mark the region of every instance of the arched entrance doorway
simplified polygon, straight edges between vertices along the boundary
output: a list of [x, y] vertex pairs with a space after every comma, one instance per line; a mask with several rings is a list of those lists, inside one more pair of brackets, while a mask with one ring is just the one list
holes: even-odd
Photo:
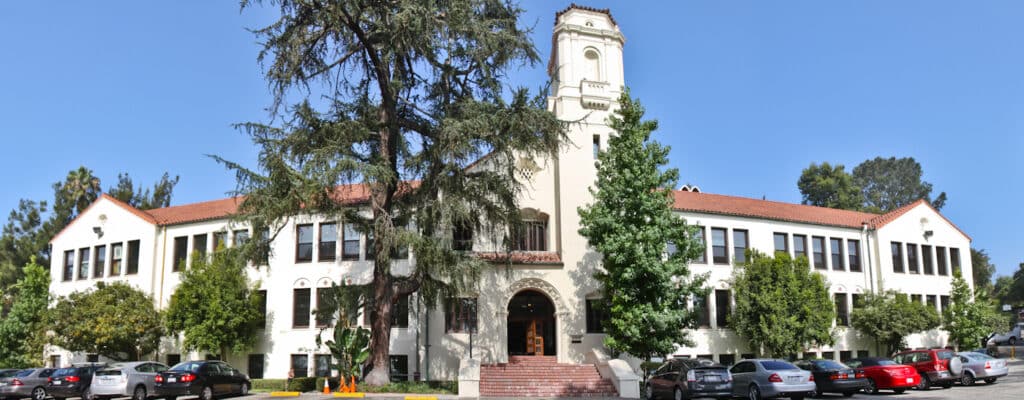
[[556, 331], [555, 308], [551, 300], [543, 293], [533, 290], [523, 290], [512, 297], [508, 305], [507, 335], [508, 341], [508, 352], [509, 356], [524, 355], [543, 355], [552, 356], [556, 355]]

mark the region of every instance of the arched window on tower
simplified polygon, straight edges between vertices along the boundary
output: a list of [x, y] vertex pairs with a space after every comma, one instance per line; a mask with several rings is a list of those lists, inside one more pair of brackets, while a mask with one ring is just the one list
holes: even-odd
[[522, 251], [547, 251], [547, 235], [548, 215], [535, 209], [527, 208], [521, 211], [522, 224], [520, 228], [515, 230], [514, 234], [515, 240], [514, 244], [515, 250]]
[[596, 49], [589, 48], [584, 51], [584, 79], [590, 81], [595, 81], [599, 82], [602, 81], [600, 63], [600, 55]]

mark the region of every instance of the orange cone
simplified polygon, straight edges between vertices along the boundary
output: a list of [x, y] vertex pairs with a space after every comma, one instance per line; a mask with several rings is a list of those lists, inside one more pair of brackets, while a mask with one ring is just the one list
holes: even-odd
[[344, 376], [340, 377], [340, 385], [339, 392], [343, 393], [347, 393], [348, 392], [348, 388], [345, 381]]
[[330, 394], [330, 390], [328, 381], [329, 379], [329, 377], [325, 377], [324, 382], [323, 389], [323, 393], [326, 394]]
[[351, 390], [349, 391], [353, 393], [357, 392], [356, 387], [356, 381], [354, 376], [352, 376], [351, 379], [351, 384], [349, 388]]

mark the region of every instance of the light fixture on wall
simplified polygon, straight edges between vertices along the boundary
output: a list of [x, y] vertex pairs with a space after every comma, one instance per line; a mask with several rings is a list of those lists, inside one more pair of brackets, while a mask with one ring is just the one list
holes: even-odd
[[93, 227], [93, 231], [96, 235], [97, 233], [98, 238], [102, 238], [104, 234], [104, 233], [102, 229], [100, 226], [95, 226]]
[[934, 235], [934, 232], [931, 230], [925, 230], [923, 235], [925, 239], [926, 240], [927, 240], [932, 236]]

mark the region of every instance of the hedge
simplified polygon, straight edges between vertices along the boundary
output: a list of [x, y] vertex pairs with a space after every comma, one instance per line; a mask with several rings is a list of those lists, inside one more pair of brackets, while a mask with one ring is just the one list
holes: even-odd
[[[358, 381], [356, 386], [360, 392], [375, 393], [399, 393], [422, 394], [458, 394], [458, 383], [454, 381], [400, 381], [381, 386], [370, 386]], [[287, 390], [302, 392], [317, 392], [322, 391], [324, 377], [300, 377], [293, 378]], [[252, 389], [259, 391], [278, 391], [284, 389], [286, 379], [252, 379]], [[329, 388], [335, 392], [339, 387], [339, 382], [337, 377], [333, 377], [328, 380]]]

